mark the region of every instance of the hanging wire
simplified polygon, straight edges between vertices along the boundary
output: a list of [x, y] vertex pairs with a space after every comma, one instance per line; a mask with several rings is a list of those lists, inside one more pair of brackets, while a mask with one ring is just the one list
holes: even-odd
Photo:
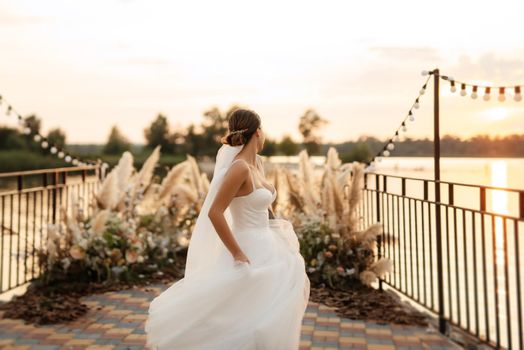
[[420, 106], [420, 99], [425, 93], [429, 80], [433, 74], [433, 71], [423, 71], [421, 75], [429, 75], [419, 91], [419, 93], [415, 100], [411, 106], [406, 116], [401, 123], [395, 132], [394, 136], [392, 137], [372, 159], [364, 163], [367, 167], [372, 165], [376, 161], [381, 161], [381, 156], [389, 156], [391, 151], [395, 148], [394, 143], [398, 141], [399, 135], [399, 130], [407, 131], [406, 120], [414, 121], [413, 109], [418, 109]]
[[[51, 154], [53, 154], [67, 162], [77, 166], [92, 165], [98, 164], [98, 161], [88, 160], [81, 160], [80, 158], [73, 155], [63, 149], [61, 149], [55, 145], [51, 144], [46, 137], [42, 136], [39, 132], [35, 132], [28, 126], [20, 113], [0, 94], [0, 106], [3, 104], [7, 105], [6, 112], [6, 116], [10, 116], [13, 112], [17, 117], [18, 123], [23, 129], [23, 134], [31, 136], [34, 141], [40, 144], [40, 147], [44, 149], [48, 149]], [[106, 163], [104, 163], [103, 166], [107, 167]]]

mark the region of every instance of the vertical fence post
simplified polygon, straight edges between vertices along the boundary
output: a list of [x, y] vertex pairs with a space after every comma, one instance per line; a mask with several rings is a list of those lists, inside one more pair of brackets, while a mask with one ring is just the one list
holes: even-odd
[[[380, 203], [380, 199], [379, 186], [380, 186], [379, 175], [375, 174], [375, 180], [376, 208], [376, 218], [377, 222], [381, 222], [381, 218], [380, 211], [381, 207]], [[384, 235], [384, 226], [382, 222], [383, 229], [383, 235], [378, 237], [378, 252], [379, 258], [381, 258], [383, 253], [386, 250], [382, 249], [383, 239], [382, 239]], [[379, 278], [379, 290], [383, 291], [382, 279], [383, 278]]]
[[52, 182], [53, 187], [52, 190], [52, 223], [54, 224], [56, 223], [57, 213], [57, 205], [58, 207], [57, 199], [57, 195], [59, 179], [59, 175], [58, 171], [54, 171], [52, 175], [53, 175]]
[[445, 334], [447, 326], [444, 314], [443, 272], [442, 240], [441, 229], [441, 208], [440, 204], [441, 200], [440, 195], [441, 186], [440, 181], [440, 145], [439, 122], [439, 79], [440, 81], [439, 69], [435, 69], [433, 73], [434, 87], [434, 165], [435, 207], [436, 211], [435, 215], [436, 233], [437, 276], [438, 312], [439, 329], [440, 333]]

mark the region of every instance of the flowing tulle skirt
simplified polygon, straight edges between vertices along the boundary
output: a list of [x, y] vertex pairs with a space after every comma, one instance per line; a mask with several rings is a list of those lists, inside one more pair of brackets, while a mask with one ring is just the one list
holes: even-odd
[[291, 224], [285, 219], [272, 219], [269, 228], [234, 230], [236, 239], [251, 263], [234, 265], [232, 256], [225, 249], [216, 268], [212, 272], [177, 281], [153, 300], [149, 307], [149, 315], [145, 325], [148, 348], [156, 350], [184, 350], [189, 349], [208, 350], [287, 350], [298, 349], [302, 320], [309, 299], [310, 283], [305, 271], [304, 260], [300, 254], [298, 240]]

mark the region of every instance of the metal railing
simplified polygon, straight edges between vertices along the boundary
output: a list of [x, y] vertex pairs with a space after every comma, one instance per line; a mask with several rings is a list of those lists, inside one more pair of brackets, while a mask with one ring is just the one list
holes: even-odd
[[[384, 226], [378, 247], [378, 255], [393, 259], [393, 271], [379, 282], [381, 288], [384, 283], [436, 315], [448, 332], [453, 325], [482, 341], [497, 348], [523, 348], [522, 284], [521, 279], [522, 260], [519, 256], [524, 240], [519, 236], [524, 230], [524, 190], [510, 189], [388, 175], [370, 172], [365, 174], [364, 197], [360, 210], [365, 226], [378, 222]], [[435, 219], [440, 210], [440, 223]], [[440, 201], [435, 200], [438, 188]]]
[[62, 214], [60, 208], [64, 207], [69, 210], [70, 204], [73, 195], [88, 216], [91, 210], [89, 205], [100, 182], [101, 170], [99, 166], [83, 166], [18, 172], [0, 173], [0, 293], [6, 292], [24, 284], [39, 276], [38, 260], [36, 254], [46, 243], [47, 231], [47, 224], [59, 222]]

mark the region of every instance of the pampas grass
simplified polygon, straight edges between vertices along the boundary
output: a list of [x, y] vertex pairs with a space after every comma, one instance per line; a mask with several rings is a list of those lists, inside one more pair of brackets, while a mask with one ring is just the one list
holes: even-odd
[[98, 191], [94, 197], [96, 201], [98, 207], [105, 209], [114, 209], [118, 202], [118, 197], [119, 193], [116, 173], [112, 171], [106, 176], [101, 185]]
[[392, 269], [392, 262], [390, 259], [384, 258], [380, 258], [380, 259], [370, 266], [369, 270], [375, 273], [377, 276], [382, 278], [385, 274], [390, 273], [391, 273]]
[[361, 272], [359, 275], [359, 277], [362, 283], [368, 286], [369, 286], [377, 281], [377, 277], [376, 274], [371, 271], [366, 270], [366, 271]]
[[[358, 209], [363, 199], [364, 171], [365, 165], [357, 162], [342, 164], [337, 151], [333, 146], [327, 150], [326, 160], [321, 173], [314, 171], [306, 151], [301, 151], [298, 156], [298, 170], [296, 175], [285, 168], [281, 171], [284, 181], [282, 186], [276, 181], [277, 186], [282, 187], [279, 195], [287, 195], [290, 199], [281, 204], [288, 208], [292, 216], [291, 220], [297, 223], [298, 235], [302, 242], [302, 251], [309, 265], [308, 271], [330, 285], [346, 283], [343, 278], [357, 278], [368, 285], [377, 280], [378, 277], [390, 271], [391, 261], [385, 257], [375, 262], [375, 256], [377, 237], [383, 233], [382, 223], [373, 224], [362, 230], [363, 222]], [[286, 208], [278, 208], [282, 213]], [[331, 271], [338, 271], [335, 276]], [[315, 265], [310, 261], [316, 261]]]
[[106, 209], [98, 212], [96, 214], [92, 219], [91, 222], [91, 229], [94, 234], [98, 236], [102, 234], [104, 232], [106, 223], [110, 213], [110, 211]]
[[144, 163], [140, 171], [133, 176], [131, 180], [134, 184], [140, 188], [145, 189], [149, 185], [154, 172], [156, 166], [160, 157], [160, 146], [156, 146], [151, 154]]

